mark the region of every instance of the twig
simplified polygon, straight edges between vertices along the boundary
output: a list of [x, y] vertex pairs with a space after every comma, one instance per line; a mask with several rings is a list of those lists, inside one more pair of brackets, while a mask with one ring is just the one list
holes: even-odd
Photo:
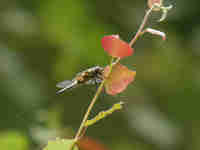
[[148, 18], [154, 7], [153, 5], [146, 13], [142, 22], [142, 23], [139, 28], [136, 34], [129, 44], [132, 48], [133, 45], [136, 41], [140, 35], [148, 19]]

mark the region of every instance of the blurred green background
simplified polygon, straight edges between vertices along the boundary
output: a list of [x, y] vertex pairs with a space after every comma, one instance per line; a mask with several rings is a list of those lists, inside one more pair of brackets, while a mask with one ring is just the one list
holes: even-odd
[[[146, 0], [103, 0], [99, 1], [91, 0], [9, 0], [0, 2], [0, 121], [0, 146], [2, 150], [31, 150], [42, 149], [48, 140], [58, 137], [73, 137], [78, 128], [84, 113], [96, 89], [94, 85], [82, 86], [60, 95], [56, 95], [56, 83], [71, 78], [78, 72], [96, 65], [104, 66], [109, 63], [109, 58], [101, 46], [101, 38], [106, 35], [119, 34], [125, 41], [130, 41], [136, 32], [147, 9]], [[121, 101], [126, 101], [125, 108], [91, 127], [87, 132], [87, 136], [97, 140], [105, 145], [110, 150], [200, 150], [200, 144], [200, 104], [199, 100], [200, 94], [200, 53], [199, 49], [200, 37], [199, 1], [191, 0], [166, 0], [165, 5], [173, 4], [174, 8], [170, 11], [166, 20], [161, 23], [155, 21], [159, 19], [160, 13], [153, 13], [148, 25], [153, 28], [165, 32], [168, 40], [162, 41], [160, 37], [145, 34], [134, 46], [136, 54], [121, 61], [131, 68], [133, 63], [138, 65], [138, 72], [136, 81], [127, 88], [125, 92], [113, 97], [102, 93], [92, 113], [91, 118], [99, 111], [109, 108], [114, 103]]]

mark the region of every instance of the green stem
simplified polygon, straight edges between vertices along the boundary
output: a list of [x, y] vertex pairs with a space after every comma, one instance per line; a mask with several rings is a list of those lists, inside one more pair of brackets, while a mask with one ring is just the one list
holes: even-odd
[[[103, 87], [106, 81], [106, 77], [102, 82], [98, 88], [96, 93], [95, 94], [95, 95], [92, 100], [85, 114], [79, 129], [75, 137], [75, 143], [79, 140], [79, 136], [80, 137], [83, 130], [84, 130], [86, 121], [87, 121], [91, 111], [93, 107], [96, 102], [98, 97], [99, 97], [100, 94], [103, 89]], [[112, 70], [112, 69], [114, 58], [112, 58], [111, 61], [110, 65], [110, 69], [108, 75], [109, 76]]]
[[75, 141], [78, 141], [79, 137], [81, 134], [84, 127], [85, 123], [88, 119], [90, 113], [97, 99], [103, 88], [105, 81], [106, 80], [103, 80], [98, 89], [89, 106], [86, 113], [85, 114], [83, 120], [79, 129], [75, 137]]
[[118, 110], [122, 109], [122, 105], [125, 104], [123, 102], [119, 102], [119, 103], [114, 104], [111, 108], [105, 111], [102, 111], [98, 113], [95, 117], [91, 119], [86, 121], [85, 126], [86, 127], [90, 126], [96, 123], [109, 115], [110, 115], [114, 112]]

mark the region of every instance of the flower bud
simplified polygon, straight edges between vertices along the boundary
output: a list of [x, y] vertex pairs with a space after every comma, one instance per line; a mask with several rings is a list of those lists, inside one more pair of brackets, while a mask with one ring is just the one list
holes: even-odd
[[151, 8], [154, 6], [153, 11], [160, 11], [160, 7], [162, 6], [163, 2], [163, 0], [148, 0], [148, 7]]

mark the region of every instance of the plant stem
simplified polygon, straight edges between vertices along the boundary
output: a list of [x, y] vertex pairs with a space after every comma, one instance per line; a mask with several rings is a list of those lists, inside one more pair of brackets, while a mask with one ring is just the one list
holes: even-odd
[[[106, 77], [102, 82], [98, 88], [96, 93], [95, 94], [95, 95], [92, 100], [85, 114], [79, 129], [75, 137], [75, 142], [76, 142], [78, 141], [80, 136], [81, 136], [81, 134], [84, 129], [86, 121], [87, 121], [91, 111], [100, 94], [103, 89], [104, 84], [106, 80]], [[109, 76], [112, 70], [113, 62], [114, 58], [112, 58], [111, 61], [110, 65], [110, 69], [108, 75]]]
[[132, 48], [133, 45], [136, 41], [140, 35], [148, 19], [148, 18], [154, 7], [153, 5], [146, 13], [142, 22], [136, 34], [129, 44]]
[[[85, 128], [85, 124], [88, 119], [89, 116], [91, 111], [99, 96], [103, 89], [103, 87], [107, 79], [107, 78], [104, 78], [102, 82], [98, 88], [95, 94], [95, 95], [92, 100], [83, 118], [82, 122], [74, 139], [76, 141], [73, 143], [76, 143], [79, 139], [81, 135], [82, 137], [85, 132], [82, 135], [83, 130], [85, 130], [88, 128]], [[133, 45], [136, 41], [140, 35], [147, 21], [149, 16], [153, 9], [153, 7], [147, 11], [142, 22], [142, 23], [139, 28], [136, 34], [129, 44], [132, 48]], [[111, 74], [113, 65], [119, 62], [120, 60], [120, 58], [119, 58], [114, 62], [113, 63], [114, 59], [113, 57], [111, 60], [109, 73], [108, 74], [108, 78], [109, 76]], [[73, 146], [72, 147], [73, 149]]]
[[96, 91], [95, 95], [92, 100], [87, 110], [87, 111], [84, 116], [83, 120], [79, 129], [75, 137], [75, 141], [78, 141], [80, 135], [81, 135], [83, 128], [84, 130], [85, 123], [88, 119], [90, 113], [97, 99], [103, 88], [105, 81], [105, 79], [104, 79], [97, 90], [97, 93]]

